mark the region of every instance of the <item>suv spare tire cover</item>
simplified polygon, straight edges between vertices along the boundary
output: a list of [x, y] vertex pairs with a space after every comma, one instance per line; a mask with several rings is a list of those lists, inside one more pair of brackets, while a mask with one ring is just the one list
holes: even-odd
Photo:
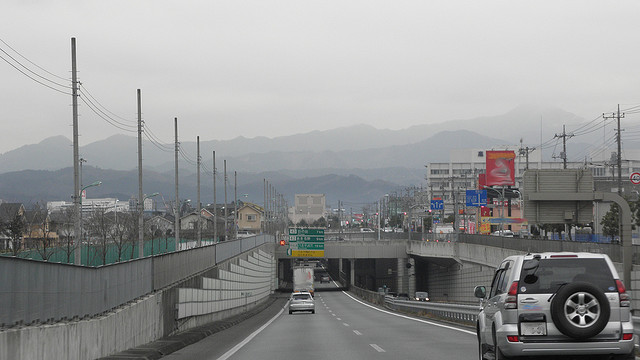
[[[610, 315], [610, 307], [609, 302], [603, 291], [597, 287], [587, 282], [576, 282], [562, 286], [555, 295], [551, 303], [550, 312], [554, 323], [559, 330], [565, 335], [575, 339], [586, 339], [594, 336], [600, 333], [608, 323]], [[584, 319], [584, 323], [580, 324], [580, 318]]]

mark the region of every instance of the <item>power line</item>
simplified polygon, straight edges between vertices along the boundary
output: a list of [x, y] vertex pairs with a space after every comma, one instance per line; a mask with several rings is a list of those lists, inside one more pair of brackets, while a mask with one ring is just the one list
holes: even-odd
[[[9, 61], [4, 57], [0, 54], [0, 58], [6, 62], [11, 66], [28, 78], [39, 84], [55, 91], [62, 93], [66, 95], [71, 95], [71, 93], [66, 92], [62, 90], [55, 88], [54, 87], [43, 82], [31, 76], [20, 69]], [[69, 88], [71, 87], [67, 87], [65, 88]]]
[[69, 81], [69, 79], [64, 77], [59, 76], [43, 68], [27, 58], [17, 51], [1, 38], [0, 37], [0, 42], [1, 42], [6, 46], [25, 60], [38, 68], [46, 73], [59, 79], [65, 81]]
[[101, 112], [100, 110], [95, 108], [95, 106], [91, 102], [86, 100], [85, 97], [78, 96], [82, 102], [86, 104], [96, 115], [111, 125], [123, 131], [130, 132], [136, 132], [137, 130], [128, 129], [120, 126], [112, 121], [109, 117], [105, 117]]
[[[85, 83], [79, 83], [79, 90], [80, 92], [85, 94], [90, 97], [93, 101], [95, 103], [111, 115], [121, 120], [128, 122], [129, 124], [118, 122], [118, 123], [124, 126], [137, 126], [137, 121], [135, 120], [127, 119], [116, 114], [111, 111], [100, 103], [88, 90], [84, 84]], [[117, 122], [114, 118], [113, 120], [115, 122]]]

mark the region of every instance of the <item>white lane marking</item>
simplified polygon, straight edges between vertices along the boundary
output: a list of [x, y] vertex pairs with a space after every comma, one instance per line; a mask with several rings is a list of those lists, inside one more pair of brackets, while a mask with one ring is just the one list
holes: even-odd
[[357, 335], [361, 336], [363, 334], [357, 330], [353, 330], [353, 332]]
[[343, 320], [341, 318], [337, 318], [338, 322], [339, 321]]
[[446, 325], [440, 324], [435, 322], [414, 318], [384, 310], [378, 308], [363, 302], [355, 298], [344, 291], [341, 292], [353, 300], [361, 304], [383, 313], [411, 320], [427, 324], [440, 327], [449, 329], [465, 333], [476, 336], [476, 333], [471, 331], [458, 328]]
[[335, 317], [337, 315], [333, 313], [331, 315]]
[[379, 346], [375, 344], [368, 344], [372, 347], [377, 351], [380, 352], [387, 352]]
[[350, 325], [346, 323], [343, 323], [344, 326], [349, 327]]
[[256, 336], [267, 327], [281, 315], [286, 307], [288, 303], [272, 318], [266, 323], [251, 334], [241, 342], [236, 345], [220, 357], [219, 356], [218, 360], [224, 360], [228, 359], [232, 356], [239, 350], [248, 343]]

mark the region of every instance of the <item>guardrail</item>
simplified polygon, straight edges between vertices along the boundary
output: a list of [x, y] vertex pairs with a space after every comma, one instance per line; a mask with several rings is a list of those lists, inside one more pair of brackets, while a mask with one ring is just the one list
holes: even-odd
[[[398, 310], [406, 312], [421, 314], [428, 314], [438, 318], [452, 321], [469, 325], [474, 325], [477, 320], [477, 316], [481, 308], [477, 305], [469, 305], [446, 303], [425, 302], [421, 301], [400, 300], [386, 295], [385, 300], [385, 305], [394, 310]], [[640, 336], [640, 316], [632, 316], [632, 320], [634, 324], [634, 333], [638, 339]]]
[[425, 302], [421, 301], [403, 300], [396, 299], [387, 295], [385, 298], [385, 305], [392, 309], [407, 312], [425, 315], [430, 315], [438, 318], [461, 323], [468, 325], [474, 325], [477, 319], [477, 316], [480, 310], [480, 306], [476, 305], [468, 305], [447, 303]]

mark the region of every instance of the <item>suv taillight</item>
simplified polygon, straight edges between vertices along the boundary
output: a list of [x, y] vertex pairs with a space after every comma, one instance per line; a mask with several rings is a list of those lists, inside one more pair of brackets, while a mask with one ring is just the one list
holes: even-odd
[[630, 307], [630, 298], [629, 294], [626, 293], [626, 289], [624, 285], [621, 280], [617, 279], [616, 282], [617, 290], [619, 294], [620, 306], [621, 307]]
[[514, 281], [511, 285], [507, 294], [504, 305], [505, 309], [517, 309], [517, 299], [518, 281]]

